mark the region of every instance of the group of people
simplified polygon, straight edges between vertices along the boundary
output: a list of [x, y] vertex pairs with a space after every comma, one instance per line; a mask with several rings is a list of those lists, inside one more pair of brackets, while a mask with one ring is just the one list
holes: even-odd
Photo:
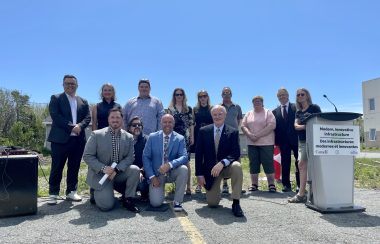
[[[240, 197], [242, 192], [243, 176], [240, 159], [239, 126], [247, 138], [251, 183], [249, 191], [258, 191], [258, 175], [262, 165], [268, 181], [269, 192], [277, 192], [274, 182], [273, 149], [275, 144], [279, 146], [281, 151], [282, 176], [283, 192], [291, 191], [290, 176], [291, 154], [292, 150], [296, 161], [297, 194], [288, 202], [305, 202], [306, 171], [307, 165], [305, 119], [310, 114], [320, 112], [319, 106], [312, 103], [310, 93], [304, 88], [298, 89], [296, 104], [290, 103], [288, 91], [284, 88], [278, 90], [277, 96], [281, 105], [272, 111], [263, 107], [263, 96], [255, 96], [252, 101], [254, 108], [243, 116], [240, 106], [232, 102], [232, 91], [228, 86], [222, 89], [222, 103], [212, 106], [207, 91], [202, 90], [197, 93], [198, 101], [194, 108], [188, 106], [185, 90], [181, 88], [174, 89], [169, 106], [166, 110], [159, 99], [150, 95], [151, 85], [149, 80], [143, 79], [138, 82], [139, 95], [129, 100], [123, 108], [116, 102], [115, 89], [109, 82], [101, 87], [101, 101], [90, 110], [86, 100], [76, 95], [78, 82], [74, 75], [65, 75], [63, 79], [64, 92], [51, 97], [49, 109], [52, 120], [52, 126], [48, 139], [51, 143], [52, 166], [49, 181], [49, 197], [48, 204], [55, 205], [59, 195], [63, 169], [67, 160], [67, 177], [66, 200], [81, 201], [81, 197], [76, 193], [79, 168], [82, 157], [88, 166], [87, 182], [90, 187], [90, 201], [103, 211], [111, 210], [114, 206], [114, 190], [121, 193], [122, 206], [135, 213], [141, 211], [135, 203], [136, 191], [139, 191], [141, 200], [150, 202], [151, 206], [158, 207], [163, 204], [165, 196], [165, 182], [175, 182], [175, 192], [173, 204], [174, 211], [183, 211], [182, 205], [184, 194], [192, 195], [191, 180], [190, 154], [195, 152], [195, 174], [197, 181], [195, 192], [200, 193], [204, 187], [206, 194], [206, 202], [211, 207], [218, 207], [222, 192], [229, 193], [229, 188], [227, 180], [231, 178], [232, 213], [238, 217], [243, 217], [244, 213], [240, 205]], [[87, 142], [84, 131], [92, 119], [92, 132]], [[298, 148], [302, 149], [298, 162]], [[223, 191], [220, 187], [223, 180]]]

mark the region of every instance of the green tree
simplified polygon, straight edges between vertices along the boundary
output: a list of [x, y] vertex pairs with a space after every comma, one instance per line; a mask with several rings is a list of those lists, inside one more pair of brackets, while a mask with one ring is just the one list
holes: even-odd
[[1, 113], [0, 120], [0, 144], [20, 146], [25, 148], [39, 151], [42, 150], [44, 143], [44, 127], [42, 123], [43, 119], [46, 114], [46, 107], [32, 107], [30, 104], [28, 95], [24, 95], [16, 90], [10, 92], [7, 90], [0, 89], [0, 99]]

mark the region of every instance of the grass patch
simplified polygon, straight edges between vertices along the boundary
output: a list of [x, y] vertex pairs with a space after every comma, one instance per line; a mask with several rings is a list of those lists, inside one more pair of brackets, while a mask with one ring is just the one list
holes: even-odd
[[[361, 158], [355, 160], [354, 183], [355, 187], [370, 189], [380, 189], [380, 159], [375, 159]], [[48, 182], [50, 171], [50, 158], [42, 165], [42, 170], [39, 165], [38, 174], [39, 178], [38, 183], [38, 197], [48, 196]], [[87, 165], [82, 161], [78, 178], [78, 193], [82, 195], [89, 195], [89, 187], [86, 182], [87, 170]], [[241, 161], [244, 179], [243, 180], [243, 189], [247, 189], [251, 184], [249, 169], [249, 161], [247, 157], [242, 157]], [[259, 175], [259, 184], [260, 190], [268, 190], [267, 183], [263, 170], [261, 168], [261, 172]], [[61, 184], [61, 188], [60, 195], [65, 195], [66, 183], [66, 173], [67, 169], [65, 166], [63, 173], [63, 178]], [[194, 161], [193, 158], [191, 162], [192, 172], [192, 189], [196, 189], [197, 181], [194, 175]], [[294, 162], [292, 160], [291, 171], [292, 188], [295, 189], [296, 186], [294, 174], [295, 170]], [[166, 192], [174, 192], [174, 184], [166, 184], [165, 188]], [[278, 191], [282, 189], [282, 184], [275, 182]], [[46, 178], [46, 180], [43, 174], [44, 171]], [[230, 179], [229, 184], [230, 186]]]

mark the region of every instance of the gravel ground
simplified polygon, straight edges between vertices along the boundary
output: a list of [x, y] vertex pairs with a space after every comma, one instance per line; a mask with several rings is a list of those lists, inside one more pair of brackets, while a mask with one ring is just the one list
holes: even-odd
[[[185, 198], [184, 208], [187, 212], [180, 214], [174, 214], [171, 209], [164, 212], [143, 211], [139, 214], [134, 214], [119, 206], [111, 212], [99, 212], [86, 198], [80, 203], [73, 203], [61, 200], [57, 206], [48, 206], [45, 198], [38, 198], [38, 211], [36, 215], [0, 218], [0, 243], [150, 243], [196, 243], [194, 236], [198, 236], [198, 242], [215, 243], [312, 243], [380, 243], [380, 191], [355, 189], [355, 204], [366, 208], [366, 212], [354, 213], [322, 214], [307, 208], [302, 204], [288, 204], [286, 200], [295, 193], [276, 193], [258, 192], [244, 194], [241, 204], [246, 216], [242, 218], [233, 217], [230, 210], [231, 202], [228, 198], [223, 198], [220, 208], [212, 209], [205, 206], [204, 194], [193, 195]], [[145, 208], [146, 204], [141, 203], [141, 207]], [[169, 202], [172, 196], [168, 196]]]

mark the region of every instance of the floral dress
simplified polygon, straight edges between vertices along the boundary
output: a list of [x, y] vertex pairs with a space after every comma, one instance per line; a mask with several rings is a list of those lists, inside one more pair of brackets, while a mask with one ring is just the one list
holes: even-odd
[[184, 136], [186, 141], [186, 146], [188, 153], [190, 149], [190, 127], [194, 124], [192, 112], [192, 108], [188, 106], [188, 112], [184, 113], [185, 112], [179, 112], [176, 108], [175, 106], [167, 109], [167, 113], [171, 114], [174, 118], [175, 122], [174, 131]]

